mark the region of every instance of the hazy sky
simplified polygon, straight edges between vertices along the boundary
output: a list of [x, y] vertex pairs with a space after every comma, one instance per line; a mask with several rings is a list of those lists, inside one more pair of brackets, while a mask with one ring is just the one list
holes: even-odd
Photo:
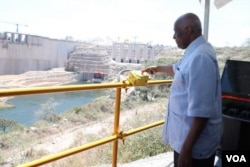
[[[0, 32], [8, 31], [12, 32], [16, 32], [16, 24], [11, 24], [3, 23], [3, 21], [13, 23], [19, 23], [19, 33], [24, 33], [43, 36], [51, 38], [65, 39], [66, 36], [71, 36], [76, 40], [87, 40], [99, 37], [105, 40], [122, 41], [127, 39], [131, 42], [150, 42], [154, 44], [160, 44], [176, 46], [173, 37], [173, 23], [177, 17], [187, 12], [192, 12], [197, 14], [200, 18], [203, 25], [204, 15], [204, 2], [199, 4], [199, 0], [0, 0]], [[238, 45], [242, 45], [250, 35], [250, 0], [233, 0], [220, 9], [216, 9], [212, 0], [211, 1], [209, 31], [209, 42], [216, 46], [223, 46], [227, 45], [231, 46]], [[29, 25], [27, 27], [22, 25]]]

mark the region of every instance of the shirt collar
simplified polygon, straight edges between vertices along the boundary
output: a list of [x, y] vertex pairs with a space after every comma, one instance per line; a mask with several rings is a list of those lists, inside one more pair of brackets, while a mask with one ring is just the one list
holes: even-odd
[[206, 38], [205, 40], [204, 36], [201, 35], [201, 36], [197, 38], [189, 44], [184, 53], [184, 55], [189, 55], [201, 44], [205, 43], [206, 42]]

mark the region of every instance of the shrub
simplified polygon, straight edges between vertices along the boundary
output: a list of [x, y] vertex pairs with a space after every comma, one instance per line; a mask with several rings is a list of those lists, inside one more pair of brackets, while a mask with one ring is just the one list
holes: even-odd
[[83, 106], [74, 107], [74, 108], [68, 111], [64, 114], [69, 120], [69, 121], [78, 122], [84, 123], [90, 121], [95, 121], [99, 119], [102, 119], [105, 115], [106, 114], [113, 113], [114, 107], [114, 100], [107, 97], [102, 97], [95, 99], [95, 101], [91, 103], [87, 104]]
[[22, 126], [15, 121], [11, 119], [1, 118], [0, 119], [0, 130], [1, 128], [3, 132], [5, 132], [12, 129], [22, 129]]
[[41, 105], [41, 110], [36, 113], [36, 114], [44, 120], [50, 122], [55, 123], [60, 121], [61, 120], [61, 116], [60, 115], [56, 113], [55, 108], [57, 104], [57, 103], [53, 98], [49, 98], [47, 102]]

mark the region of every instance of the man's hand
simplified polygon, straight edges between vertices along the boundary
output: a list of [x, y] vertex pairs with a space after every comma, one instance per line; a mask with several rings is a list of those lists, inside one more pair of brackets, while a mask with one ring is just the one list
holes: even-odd
[[143, 75], [144, 72], [146, 72], [150, 74], [160, 73], [158, 72], [163, 73], [169, 75], [173, 75], [174, 73], [172, 65], [167, 65], [169, 66], [152, 66], [145, 69], [141, 71]]
[[155, 66], [151, 66], [153, 67], [149, 67], [141, 71], [143, 75], [144, 72], [150, 73], [148, 74], [153, 74], [157, 73], [157, 67]]
[[194, 117], [193, 120], [190, 130], [184, 142], [181, 150], [179, 156], [178, 163], [178, 167], [192, 167], [192, 153], [193, 147], [195, 144], [195, 143], [199, 137], [206, 125], [208, 120], [208, 118], [196, 117]]
[[192, 150], [186, 149], [183, 148], [180, 153], [179, 156], [178, 163], [178, 167], [192, 167]]

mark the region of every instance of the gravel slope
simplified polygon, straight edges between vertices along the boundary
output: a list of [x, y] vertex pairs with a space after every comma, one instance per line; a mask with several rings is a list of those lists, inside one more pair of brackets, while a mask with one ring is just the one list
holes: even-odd
[[[163, 153], [156, 156], [150, 157], [143, 159], [142, 159], [128, 163], [124, 164], [117, 164], [117, 167], [141, 167], [139, 166], [146, 167], [174, 167], [173, 160], [173, 152], [165, 152], [167, 153]], [[107, 165], [95, 166], [96, 167], [108, 167], [113, 166], [110, 164], [105, 164]]]

